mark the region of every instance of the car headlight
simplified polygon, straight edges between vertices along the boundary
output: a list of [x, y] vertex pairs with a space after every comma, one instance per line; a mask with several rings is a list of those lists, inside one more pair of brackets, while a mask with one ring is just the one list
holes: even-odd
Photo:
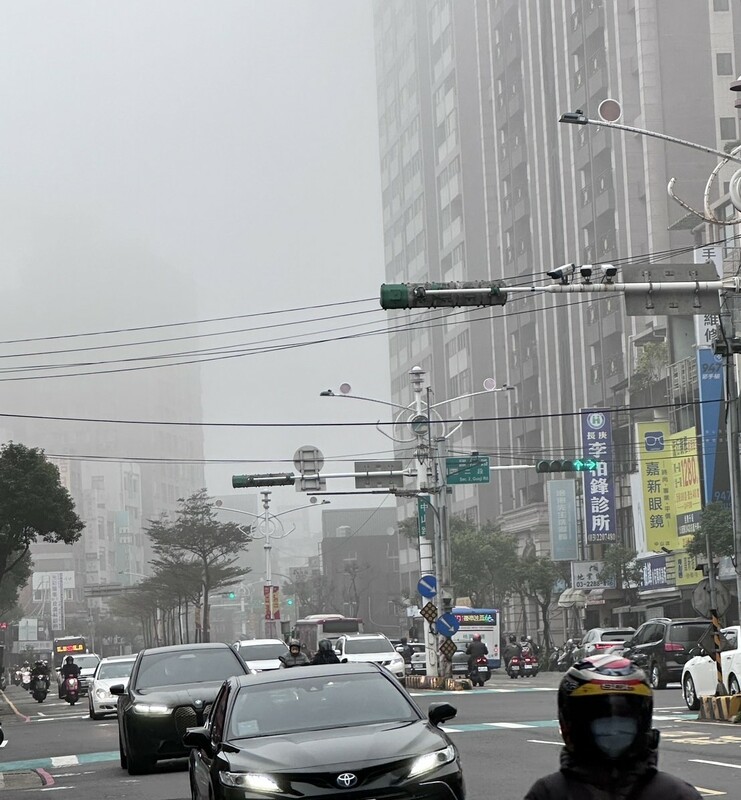
[[107, 689], [103, 688], [96, 688], [95, 694], [98, 699], [105, 699], [111, 696]]
[[241, 788], [259, 792], [274, 793], [281, 793], [282, 789], [275, 779], [268, 774], [256, 773], [236, 773], [225, 771], [220, 771], [219, 774], [221, 783], [225, 786]]
[[165, 715], [170, 713], [172, 709], [167, 706], [158, 704], [134, 703], [131, 708], [137, 713], [152, 715]]
[[455, 751], [452, 745], [448, 746], [440, 750], [425, 754], [418, 757], [413, 761], [409, 772], [408, 777], [415, 777], [434, 770], [454, 760], [456, 756]]

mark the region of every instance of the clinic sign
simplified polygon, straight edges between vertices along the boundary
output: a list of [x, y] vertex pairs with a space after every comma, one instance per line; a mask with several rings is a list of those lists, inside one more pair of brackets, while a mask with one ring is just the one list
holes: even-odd
[[584, 456], [598, 462], [594, 470], [584, 472], [585, 534], [587, 544], [604, 543], [612, 543], [617, 541], [616, 526], [616, 499], [613, 476], [613, 449], [611, 420], [607, 409], [581, 409], [582, 447]]

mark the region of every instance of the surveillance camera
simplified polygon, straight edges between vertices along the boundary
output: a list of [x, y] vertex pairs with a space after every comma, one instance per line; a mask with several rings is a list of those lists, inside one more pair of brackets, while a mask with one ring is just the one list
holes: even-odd
[[593, 265], [590, 264], [580, 265], [579, 270], [581, 275], [585, 282], [589, 283], [591, 279], [593, 272]]
[[573, 275], [575, 268], [575, 264], [566, 264], [547, 272], [547, 275], [554, 280], [559, 280], [563, 285], [568, 284], [570, 275]]
[[605, 263], [601, 265], [601, 270], [608, 283], [616, 276], [618, 267], [614, 265]]

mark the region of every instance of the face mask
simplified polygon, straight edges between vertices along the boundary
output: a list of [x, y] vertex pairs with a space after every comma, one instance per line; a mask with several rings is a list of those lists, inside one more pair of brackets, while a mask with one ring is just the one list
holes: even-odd
[[636, 720], [628, 717], [617, 716], [597, 719], [591, 723], [591, 731], [597, 746], [604, 754], [613, 759], [620, 757], [634, 742], [638, 727]]

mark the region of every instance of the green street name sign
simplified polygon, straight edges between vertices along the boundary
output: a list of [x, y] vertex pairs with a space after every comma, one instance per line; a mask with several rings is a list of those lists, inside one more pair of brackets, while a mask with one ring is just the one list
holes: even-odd
[[471, 457], [454, 457], [446, 458], [446, 469], [447, 483], [451, 485], [460, 484], [476, 484], [489, 483], [490, 479], [490, 464], [489, 457], [485, 456], [473, 456]]

